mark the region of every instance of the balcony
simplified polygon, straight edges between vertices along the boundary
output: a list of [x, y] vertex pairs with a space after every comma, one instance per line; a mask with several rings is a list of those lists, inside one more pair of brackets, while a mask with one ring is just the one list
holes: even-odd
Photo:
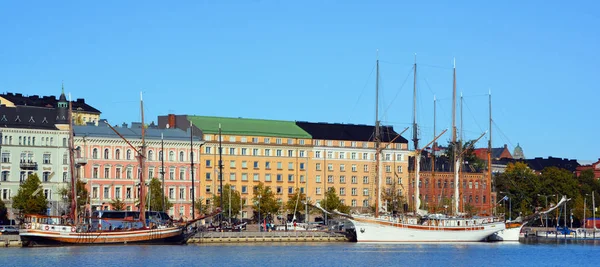
[[86, 165], [88, 160], [87, 158], [83, 157], [76, 157], [75, 160], [75, 164], [84, 165]]
[[36, 170], [38, 169], [38, 165], [37, 162], [29, 161], [21, 161], [20, 164], [20, 168], [24, 170]]

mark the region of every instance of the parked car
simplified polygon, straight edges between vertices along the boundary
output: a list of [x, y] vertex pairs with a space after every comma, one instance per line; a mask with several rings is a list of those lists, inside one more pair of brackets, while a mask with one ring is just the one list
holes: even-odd
[[19, 230], [13, 226], [5, 225], [1, 226], [0, 227], [0, 233], [4, 235], [7, 234], [19, 234]]

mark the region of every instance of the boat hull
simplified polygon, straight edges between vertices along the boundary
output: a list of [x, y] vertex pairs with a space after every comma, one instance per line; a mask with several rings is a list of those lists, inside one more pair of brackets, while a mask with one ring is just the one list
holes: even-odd
[[504, 223], [499, 222], [470, 227], [443, 227], [414, 225], [384, 222], [379, 221], [357, 220], [351, 220], [355, 226], [357, 242], [379, 242], [383, 243], [392, 242], [405, 242], [409, 243], [414, 242], [477, 242], [482, 241], [492, 234], [505, 229]]
[[507, 228], [501, 231], [499, 231], [490, 236], [490, 240], [493, 241], [515, 242], [518, 242], [521, 235], [521, 231], [524, 226], [525, 225], [519, 225], [521, 226], [515, 227]]
[[53, 246], [76, 245], [100, 245], [123, 244], [183, 244], [186, 240], [186, 236], [183, 232], [183, 228], [177, 227], [169, 227], [171, 228], [157, 229], [134, 230], [128, 231], [111, 231], [101, 232], [79, 233], [75, 232], [71, 233], [37, 230], [31, 230], [20, 233], [20, 236], [24, 246]]

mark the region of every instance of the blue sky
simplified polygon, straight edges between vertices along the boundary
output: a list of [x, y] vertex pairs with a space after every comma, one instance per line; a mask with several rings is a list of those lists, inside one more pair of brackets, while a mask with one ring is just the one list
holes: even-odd
[[[463, 117], [465, 139], [474, 139], [487, 129], [487, 93], [491, 88], [493, 100], [493, 142], [496, 147], [506, 144], [512, 150], [519, 142], [528, 158], [549, 156], [593, 160], [600, 157], [594, 108], [598, 100], [600, 18], [597, 11], [600, 7], [593, 1], [500, 1], [492, 3], [477, 1], [419, 1], [415, 4], [399, 1], [255, 1], [46, 1], [16, 1], [0, 3], [0, 91], [44, 95], [59, 94], [61, 81], [74, 98], [82, 98], [102, 111], [102, 117], [115, 124], [140, 120], [138, 100], [140, 91], [144, 91], [146, 120], [151, 121], [167, 113], [327, 122], [373, 124], [376, 49], [380, 59], [381, 120], [400, 131], [412, 122], [412, 64], [417, 53], [418, 120], [422, 142], [428, 142], [433, 137], [433, 94], [438, 98], [437, 131], [451, 126], [452, 62], [456, 57], [458, 90], [464, 93]], [[485, 146], [487, 136], [478, 145]], [[442, 143], [451, 137], [447, 133]]]

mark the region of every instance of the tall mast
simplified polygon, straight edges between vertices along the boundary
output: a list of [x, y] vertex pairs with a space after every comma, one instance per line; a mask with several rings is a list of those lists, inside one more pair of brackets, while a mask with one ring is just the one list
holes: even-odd
[[488, 149], [487, 153], [488, 161], [488, 170], [487, 170], [490, 184], [492, 181], [492, 166], [491, 168], [492, 162], [491, 156], [492, 148], [492, 108], [491, 103], [492, 105], [491, 98], [491, 88], [489, 91], [489, 132]]
[[457, 143], [456, 118], [456, 67], [455, 60], [454, 58], [453, 71], [453, 88], [452, 111], [452, 133], [453, 155], [453, 162], [454, 166], [453, 167], [455, 176], [454, 205], [455, 205], [454, 212], [456, 216], [459, 212], [459, 199], [460, 201], [459, 193], [459, 173], [458, 175], [459, 167], [459, 161], [457, 153], [458, 153], [457, 147]]
[[461, 147], [458, 149], [462, 148], [462, 144], [464, 141], [463, 121], [463, 94], [461, 90], [460, 97], [460, 137], [459, 142], [461, 143]]
[[145, 196], [146, 198], [145, 192], [146, 188], [144, 176], [145, 174], [145, 159], [146, 153], [145, 134], [144, 113], [142, 92], [140, 92], [140, 97], [141, 119], [141, 148], [138, 156], [140, 168], [140, 207], [139, 209], [140, 213], [139, 217], [142, 222], [143, 227], [146, 227], [145, 212]]
[[452, 108], [452, 140], [454, 153], [453, 154], [455, 158], [456, 156], [456, 140], [457, 138], [456, 133], [457, 135], [456, 126], [456, 76], [456, 66], [455, 61], [454, 59], [453, 76], [453, 87]]
[[375, 157], [376, 162], [375, 169], [376, 197], [375, 210], [375, 218], [379, 217], [379, 208], [381, 195], [380, 192], [379, 166], [380, 140], [380, 123], [378, 115], [378, 108], [379, 86], [379, 60], [377, 55], [376, 66], [376, 83], [375, 106], [375, 146], [376, 150]]
[[416, 120], [417, 114], [417, 106], [416, 108], [417, 102], [417, 70], [416, 55], [415, 53], [414, 69], [414, 73], [413, 92], [413, 136], [414, 148], [415, 150], [419, 149], [418, 142], [418, 129]]
[[[73, 224], [77, 224], [78, 219], [77, 204], [77, 183], [78, 179], [75, 175], [74, 168], [75, 168], [74, 153], [74, 136], [73, 132], [72, 109], [72, 105], [71, 96], [69, 93], [69, 110], [68, 114], [69, 128], [69, 162], [70, 166], [69, 166], [71, 178], [71, 217], [73, 220]], [[63, 86], [63, 94], [64, 92], [64, 84]]]
[[165, 183], [164, 178], [165, 178], [164, 163], [164, 136], [162, 132], [161, 135], [161, 177], [162, 181], [161, 188], [163, 197], [162, 202], [162, 211], [165, 212], [166, 212], [166, 196], [164, 188]]
[[191, 189], [191, 193], [192, 207], [191, 205], [192, 213], [192, 220], [195, 219], [195, 208], [194, 206], [195, 196], [194, 169], [194, 165], [193, 158], [194, 160], [193, 145], [193, 125], [191, 121], [190, 122], [190, 156], [191, 162], [190, 166], [191, 170], [191, 181], [192, 185]]
[[[432, 176], [432, 180], [435, 180], [435, 155], [437, 147], [437, 142], [434, 142], [432, 145], [432, 163], [431, 168]], [[436, 133], [436, 98], [434, 94], [434, 109], [433, 114], [434, 112], [433, 127], [433, 135], [435, 139]]]
[[[219, 133], [218, 131], [219, 137], [219, 168], [220, 194], [220, 210], [222, 213], [223, 209], [223, 186], [222, 184], [223, 180], [223, 176], [222, 153], [222, 136], [221, 125], [219, 122]], [[222, 218], [222, 215], [220, 215], [220, 218]]]

